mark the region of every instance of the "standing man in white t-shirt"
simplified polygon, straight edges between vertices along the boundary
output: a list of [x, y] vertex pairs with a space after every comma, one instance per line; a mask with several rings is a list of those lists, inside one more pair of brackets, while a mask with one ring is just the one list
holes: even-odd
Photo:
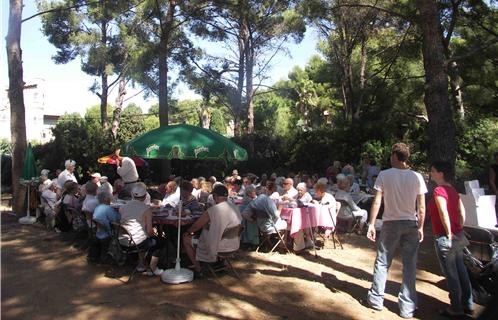
[[135, 163], [132, 159], [128, 157], [124, 157], [120, 156], [120, 149], [117, 149], [115, 152], [117, 167], [117, 172], [120, 177], [124, 183], [124, 189], [127, 193], [131, 195], [131, 192], [139, 180], [139, 176], [136, 167]]
[[410, 170], [407, 162], [410, 155], [409, 147], [403, 143], [395, 143], [392, 148], [390, 159], [392, 168], [380, 172], [374, 186], [376, 193], [371, 209], [370, 220], [367, 236], [372, 241], [376, 240], [375, 222], [383, 197], [384, 203], [383, 224], [377, 244], [377, 256], [375, 261], [372, 286], [368, 293], [367, 302], [373, 309], [382, 310], [383, 306], [384, 294], [388, 271], [396, 249], [399, 244], [402, 258], [403, 270], [403, 278], [398, 296], [400, 312], [400, 316], [404, 318], [412, 318], [417, 307], [416, 286], [416, 267], [419, 244], [423, 239], [423, 229], [425, 214], [425, 195], [427, 188], [421, 174]]

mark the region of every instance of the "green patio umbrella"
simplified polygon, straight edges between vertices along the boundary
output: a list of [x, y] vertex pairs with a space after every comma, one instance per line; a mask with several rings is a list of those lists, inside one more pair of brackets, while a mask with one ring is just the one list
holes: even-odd
[[244, 161], [248, 159], [247, 151], [229, 139], [213, 131], [199, 127], [185, 124], [160, 127], [150, 131], [130, 141], [123, 146], [121, 150], [121, 154], [127, 156], [137, 156], [149, 159], [166, 159], [197, 160]]
[[29, 207], [30, 203], [29, 199], [30, 193], [30, 187], [34, 180], [37, 176], [35, 162], [32, 148], [30, 143], [26, 149], [21, 179], [20, 183], [27, 186], [27, 204], [26, 217], [19, 218], [19, 222], [23, 224], [31, 224], [36, 222], [36, 217], [31, 217], [30, 214]]
[[35, 161], [31, 144], [29, 143], [26, 149], [24, 162], [22, 174], [22, 179], [26, 180], [30, 180], [33, 178], [37, 177], [35, 162]]

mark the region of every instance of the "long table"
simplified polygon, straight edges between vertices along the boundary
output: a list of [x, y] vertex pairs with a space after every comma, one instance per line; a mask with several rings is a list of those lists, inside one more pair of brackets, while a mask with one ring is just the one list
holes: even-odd
[[334, 230], [336, 223], [337, 215], [334, 208], [330, 208], [326, 206], [313, 204], [309, 204], [305, 207], [297, 208], [282, 208], [280, 217], [288, 222], [290, 226], [290, 233], [291, 237], [295, 237], [298, 232], [307, 228], [320, 226], [329, 229]]

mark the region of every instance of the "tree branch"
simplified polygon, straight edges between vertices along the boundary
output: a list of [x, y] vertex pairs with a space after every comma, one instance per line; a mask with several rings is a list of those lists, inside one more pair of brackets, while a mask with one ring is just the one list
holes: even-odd
[[95, 4], [99, 4], [99, 1], [95, 1], [91, 2], [88, 2], [75, 5], [67, 7], [62, 7], [54, 8], [42, 11], [35, 14], [26, 18], [21, 21], [23, 23], [32, 19], [36, 17], [47, 13], [63, 11], [70, 10], [78, 8]]
[[472, 56], [478, 52], [483, 50], [498, 42], [498, 38], [490, 41], [479, 47], [478, 47], [471, 51], [465, 54], [459, 56], [455, 56], [450, 59], [446, 60], [446, 63], [449, 64], [449, 63], [464, 59], [469, 57]]

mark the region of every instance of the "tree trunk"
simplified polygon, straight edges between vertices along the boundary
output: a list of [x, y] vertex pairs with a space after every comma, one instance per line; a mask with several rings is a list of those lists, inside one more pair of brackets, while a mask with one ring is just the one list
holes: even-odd
[[[169, 0], [166, 15], [164, 21], [161, 26], [159, 57], [159, 114], [160, 126], [169, 126], [169, 113], [168, 90], [168, 78], [169, 66], [168, 62], [169, 54], [169, 44], [171, 33], [173, 32], [174, 22], [174, 15], [176, 8], [176, 0]], [[161, 162], [161, 177], [164, 182], [169, 175], [171, 174], [171, 163], [168, 159]]]
[[102, 84], [100, 98], [101, 102], [100, 104], [101, 122], [102, 128], [105, 130], [109, 127], [107, 113], [108, 88], [108, 77], [105, 73], [105, 69], [101, 76], [101, 82]]
[[200, 121], [202, 128], [208, 129], [210, 128], [211, 114], [209, 110], [209, 105], [207, 101], [204, 101], [201, 106], [200, 113]]
[[249, 35], [246, 17], [242, 17], [239, 21], [240, 26], [238, 43], [239, 55], [238, 69], [237, 90], [236, 98], [235, 102], [234, 119], [234, 137], [240, 137], [241, 131], [240, 117], [242, 113], [242, 100], [244, 83], [246, 50], [247, 39]]
[[22, 53], [20, 44], [22, 12], [23, 4], [22, 0], [10, 0], [9, 22], [8, 33], [6, 39], [6, 47], [8, 63], [9, 84], [8, 95], [10, 104], [11, 120], [11, 125], [12, 159], [12, 176], [13, 198], [12, 208], [14, 213], [22, 216], [26, 189], [20, 185], [19, 180], [21, 176], [26, 148], [26, 135], [25, 110], [23, 92], [24, 86], [22, 60]]
[[363, 37], [361, 42], [360, 71], [360, 80], [359, 95], [358, 100], [356, 104], [356, 109], [353, 115], [353, 119], [355, 120], [359, 120], [360, 118], [361, 108], [365, 91], [366, 79], [365, 75], [366, 71], [367, 58], [366, 41], [364, 37]]
[[176, 5], [176, 1], [172, 0], [168, 0], [168, 7], [165, 19], [161, 29], [159, 57], [159, 114], [160, 126], [167, 126], [169, 123], [168, 115], [169, 111], [168, 100], [168, 56], [170, 36], [173, 28], [174, 16]]
[[[101, 125], [104, 130], [108, 129], [109, 124], [107, 114], [108, 86], [108, 76], [106, 72], [105, 62], [102, 67], [101, 82], [101, 93], [100, 97], [101, 101], [100, 107], [101, 115]], [[101, 22], [101, 29], [102, 33], [101, 40], [101, 44], [105, 49], [107, 45], [107, 22], [104, 18]], [[101, 2], [101, 6], [105, 12], [105, 3]]]
[[417, 0], [418, 9], [420, 13], [419, 20], [419, 27], [421, 28], [423, 36], [423, 53], [425, 76], [425, 95], [424, 99], [429, 121], [428, 125], [429, 147], [429, 161], [442, 160], [448, 161], [454, 165], [455, 159], [455, 125], [453, 117], [453, 111], [449, 104], [448, 93], [448, 76], [446, 68], [444, 49], [440, 33], [441, 28], [438, 14], [437, 3], [433, 0]]
[[458, 75], [458, 70], [456, 62], [452, 62], [449, 66], [448, 72], [450, 81], [450, 85], [453, 97], [455, 99], [456, 107], [455, 109], [459, 117], [459, 119], [463, 121], [465, 118], [464, 100], [461, 88], [462, 79]]
[[160, 126], [166, 126], [169, 124], [168, 113], [168, 78], [168, 62], [167, 45], [163, 45], [163, 40], [161, 40], [161, 43], [159, 55], [159, 114]]
[[254, 52], [252, 45], [252, 40], [249, 36], [246, 45], [246, 91], [247, 113], [247, 132], [249, 139], [249, 156], [254, 157], [255, 150], [254, 141], [254, 111], [253, 98], [254, 94], [253, 83], [254, 54]]
[[251, 44], [249, 39], [247, 44], [246, 51], [246, 92], [247, 114], [247, 134], [252, 136], [254, 129], [254, 116], [253, 93], [253, 79], [254, 57], [254, 52]]
[[114, 111], [113, 112], [113, 117], [111, 130], [112, 134], [114, 140], [116, 140], [120, 122], [120, 115], [121, 115], [124, 98], [126, 94], [126, 81], [123, 75], [119, 80], [119, 85], [118, 94], [116, 98]]

